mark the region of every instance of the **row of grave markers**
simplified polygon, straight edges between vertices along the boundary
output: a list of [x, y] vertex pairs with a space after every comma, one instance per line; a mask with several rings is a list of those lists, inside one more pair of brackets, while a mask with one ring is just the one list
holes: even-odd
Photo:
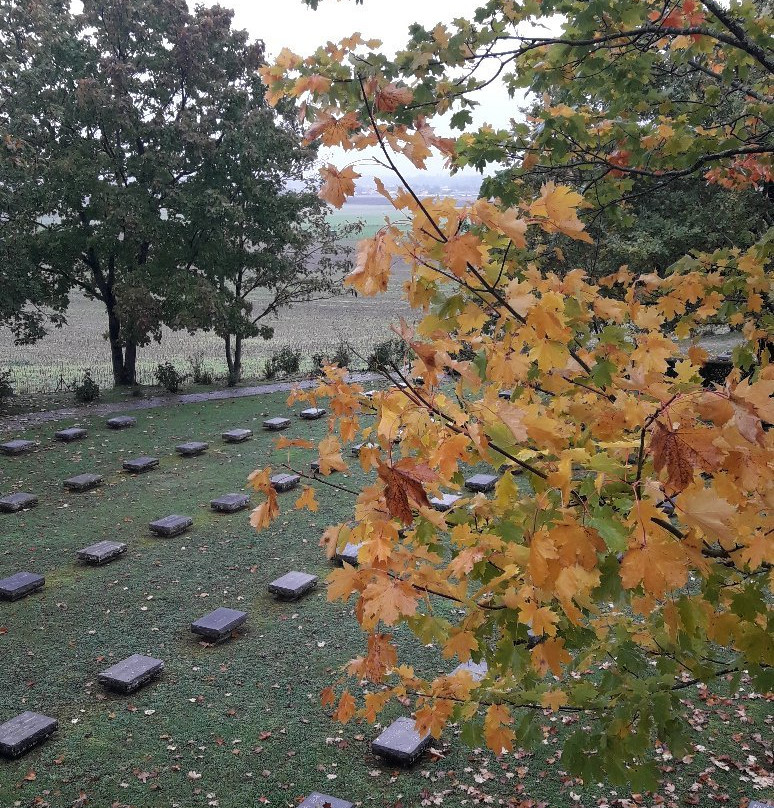
[[[389, 726], [370, 744], [374, 754], [404, 765], [412, 765], [431, 744], [431, 733], [418, 734], [413, 718], [400, 717]], [[0, 753], [16, 758], [54, 733], [58, 725], [55, 719], [37, 713], [25, 712], [0, 726]], [[158, 676], [164, 668], [164, 661], [136, 653], [100, 673], [98, 679], [104, 686], [122, 693], [131, 693]], [[234, 630], [246, 622], [247, 613], [222, 607], [191, 623], [191, 631], [216, 644], [229, 639]], [[300, 598], [317, 584], [317, 577], [304, 572], [292, 571], [269, 583], [268, 590], [278, 598], [292, 600]], [[42, 588], [45, 582], [44, 576], [23, 572], [0, 582], [0, 598], [18, 599]], [[119, 542], [104, 541], [78, 551], [77, 557], [86, 563], [103, 564], [113, 560], [125, 552], [127, 545]], [[183, 534], [194, 522], [189, 516], [171, 515], [149, 524], [150, 530], [160, 536], [171, 537]], [[214, 510], [230, 513], [249, 507], [249, 495], [232, 493], [210, 501]], [[307, 797], [298, 808], [353, 808], [353, 803], [316, 792]], [[65, 481], [65, 486], [72, 491], [85, 491], [100, 485], [103, 479], [98, 475], [82, 474]], [[493, 489], [498, 479], [496, 475], [476, 474], [465, 481], [466, 489], [475, 492], [487, 492]], [[122, 462], [124, 469], [131, 472], [142, 472], [158, 466], [158, 458], [142, 457]], [[17, 494], [11, 503], [7, 497], [0, 500], [0, 508], [17, 510], [37, 503], [37, 498], [28, 494]], [[298, 474], [277, 474], [270, 479], [276, 491], [289, 491], [301, 481]], [[477, 682], [486, 675], [486, 662], [476, 663], [471, 661], [457, 666], [451, 675], [466, 669]], [[336, 556], [337, 562], [358, 565], [359, 544], [347, 544]], [[448, 511], [462, 498], [458, 495], [446, 493], [429, 500], [438, 511]], [[7, 454], [22, 454], [36, 446], [33, 441], [12, 441], [0, 446], [0, 450]], [[209, 448], [207, 443], [193, 441], [174, 447], [183, 456], [198, 456]], [[84, 438], [88, 432], [82, 428], [71, 428], [55, 433], [56, 439], [67, 442]], [[221, 434], [226, 442], [243, 442], [254, 434], [248, 429], [235, 429]], [[263, 421], [264, 430], [279, 431], [291, 426], [290, 418], [274, 417]], [[109, 428], [123, 429], [136, 425], [136, 419], [126, 416], [117, 416], [106, 421]], [[302, 418], [311, 420], [323, 417], [327, 411], [321, 408], [310, 408], [299, 413]], [[352, 447], [352, 454], [357, 457], [364, 443]], [[502, 397], [510, 397], [510, 391], [503, 391]], [[21, 496], [34, 500], [18, 500]], [[370, 398], [374, 391], [365, 394]]]

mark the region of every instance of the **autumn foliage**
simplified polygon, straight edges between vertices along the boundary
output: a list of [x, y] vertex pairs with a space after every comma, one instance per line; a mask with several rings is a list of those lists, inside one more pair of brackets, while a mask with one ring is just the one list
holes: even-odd
[[[396, 260], [412, 268], [404, 292], [418, 319], [395, 327], [412, 351], [411, 366], [385, 369], [392, 383], [371, 397], [331, 366], [316, 391], [293, 393], [292, 400], [329, 401], [330, 432], [319, 446], [322, 486], [332, 470], [345, 471], [342, 445], [364, 441], [358, 461], [373, 481], [353, 498], [351, 520], [327, 528], [321, 542], [330, 557], [347, 543], [360, 544], [358, 568], [345, 564], [329, 576], [329, 600], [354, 600], [355, 615], [367, 634], [367, 650], [323, 696], [341, 722], [359, 717], [374, 721], [390, 699], [411, 699], [419, 727], [439, 736], [448, 722], [462, 722], [465, 739], [500, 752], [537, 741], [535, 722], [543, 710], [579, 713], [580, 721], [564, 747], [563, 766], [588, 778], [652, 783], [648, 759], [656, 737], [678, 754], [684, 744], [680, 692], [697, 684], [729, 679], [733, 689], [746, 671], [759, 691], [771, 690], [774, 470], [774, 367], [765, 348], [770, 320], [763, 316], [772, 297], [768, 237], [749, 249], [688, 256], [665, 273], [634, 276], [625, 267], [596, 285], [547, 245], [555, 234], [587, 241], [583, 210], [592, 204], [577, 190], [549, 180], [511, 205], [490, 197], [467, 204], [451, 198], [420, 198], [408, 184], [394, 194], [376, 184], [396, 212], [395, 222], [358, 247], [358, 265], [346, 282], [361, 295], [385, 291]], [[307, 137], [355, 151], [376, 144], [401, 179], [396, 153], [422, 168], [432, 150], [454, 160], [487, 132], [464, 136], [456, 145], [430, 128], [426, 112], [452, 109], [454, 96], [427, 64], [454, 65], [492, 42], [471, 22], [465, 46], [440, 24], [408, 63], [404, 53], [385, 69], [358, 34], [305, 60], [287, 52], [264, 75], [273, 97], [304, 95], [311, 120]], [[720, 77], [725, 57], [713, 32], [726, 30], [711, 5], [686, 2], [610, 4], [605, 22], [611, 39], [639, 26], [660, 58], [711, 59]], [[707, 387], [699, 374], [708, 354], [697, 342], [703, 326], [719, 320], [737, 328], [743, 343], [726, 383]], [[437, 671], [418, 671], [399, 657], [390, 631], [400, 623], [439, 649]], [[620, 169], [633, 166], [652, 128], [646, 120], [639, 135], [629, 127], [629, 144], [609, 149], [606, 181], [620, 183]], [[325, 199], [339, 207], [354, 191], [355, 166], [322, 168]], [[279, 511], [266, 472], [255, 472], [252, 484], [267, 496], [251, 518], [257, 528], [267, 527]], [[507, 28], [539, 12], [535, 3], [494, 2], [487, 7]], [[736, 179], [742, 169], [738, 154], [716, 157], [710, 142], [701, 170]], [[472, 467], [500, 475], [492, 495], [468, 493], [462, 482]], [[569, 15], [566, 31], [583, 42], [584, 3], [542, 3]], [[547, 40], [539, 53], [546, 63], [567, 59], [566, 45]], [[449, 512], [438, 512], [428, 500], [446, 491], [462, 495]], [[471, 659], [488, 663], [483, 680], [451, 669]], [[526, 74], [545, 87], [531, 49], [522, 43]], [[592, 48], [578, 45], [595, 58], [626, 59], [628, 50]], [[597, 133], [618, 126], [595, 111]], [[309, 487], [295, 505], [311, 508], [314, 499]], [[756, 62], [753, 46], [732, 56]], [[762, 155], [755, 170], [766, 175], [769, 157]], [[535, 159], [548, 161], [546, 144]]]

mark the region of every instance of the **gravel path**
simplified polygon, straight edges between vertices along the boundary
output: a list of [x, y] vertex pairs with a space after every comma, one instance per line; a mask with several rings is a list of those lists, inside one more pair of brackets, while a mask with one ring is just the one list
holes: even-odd
[[[30, 427], [51, 422], [109, 415], [166, 406], [193, 404], [216, 400], [225, 400], [285, 391], [298, 387], [308, 389], [316, 386], [317, 380], [308, 379], [299, 381], [271, 383], [241, 388], [229, 388], [206, 392], [132, 399], [121, 402], [115, 402], [72, 407], [0, 417], [0, 433], [21, 431]], [[377, 373], [360, 372], [351, 374], [349, 380], [353, 382], [370, 381], [381, 378]]]

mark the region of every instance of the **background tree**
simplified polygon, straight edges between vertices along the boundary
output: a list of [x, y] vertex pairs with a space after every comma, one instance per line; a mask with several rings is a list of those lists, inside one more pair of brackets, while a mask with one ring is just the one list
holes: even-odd
[[[73, 14], [66, 3], [5, 0], [0, 6], [0, 54], [3, 100], [0, 115], [2, 129], [35, 157], [14, 167], [4, 162], [0, 186], [10, 198], [2, 238], [20, 276], [31, 278], [58, 301], [73, 289], [101, 302], [106, 310], [115, 383], [134, 384], [138, 348], [161, 335], [161, 327], [213, 326], [214, 313], [229, 308], [211, 280], [227, 245], [226, 262], [233, 273], [240, 248], [245, 267], [255, 261], [254, 252], [238, 234], [247, 216], [255, 215], [259, 193], [274, 189], [269, 204], [276, 203], [283, 183], [298, 177], [312, 155], [294, 143], [289, 115], [278, 117], [263, 103], [264, 89], [256, 72], [263, 60], [263, 45], [231, 27], [232, 12], [216, 6], [190, 11], [183, 0], [112, 0], [106, 3], [86, 0], [81, 14]], [[265, 148], [260, 155], [271, 163], [240, 170], [239, 175], [221, 171], [247, 140], [259, 141], [285, 143], [278, 160]], [[276, 212], [272, 248], [281, 253], [277, 235], [284, 231], [293, 250], [292, 219], [295, 208], [289, 203]], [[222, 233], [205, 220], [216, 207]], [[239, 317], [241, 336], [251, 333], [244, 317]], [[266, 271], [261, 283], [278, 280]], [[281, 214], [292, 218], [283, 224]]]
[[[399, 327], [416, 357], [409, 375], [392, 368], [404, 384], [367, 398], [334, 367], [316, 391], [290, 397], [336, 401], [331, 433], [318, 445], [322, 478], [345, 467], [340, 445], [359, 437], [376, 445], [360, 449], [360, 465], [377, 473], [373, 484], [356, 493], [352, 521], [328, 528], [322, 541], [331, 555], [346, 542], [360, 543], [358, 568], [346, 565], [329, 577], [329, 599], [355, 599], [355, 615], [368, 635], [367, 650], [322, 697], [342, 722], [357, 716], [373, 721], [392, 698], [414, 701], [417, 726], [439, 736], [448, 720], [464, 722], [463, 738], [497, 751], [540, 743], [534, 719], [543, 709], [577, 716], [577, 729], [564, 744], [562, 766], [588, 780], [629, 781], [637, 791], [656, 785], [655, 739], [679, 757], [685, 745], [682, 691], [701, 685], [737, 687], [745, 675], [761, 693], [772, 689], [771, 579], [774, 550], [770, 472], [774, 458], [774, 367], [758, 345], [770, 335], [770, 230], [744, 249], [737, 244], [680, 257], [662, 272], [636, 276], [624, 268], [594, 283], [578, 268], [554, 272], [561, 259], [553, 250], [527, 248], [548, 234], [591, 242], [580, 213], [627, 204], [639, 178], [667, 184], [697, 175], [727, 187], [755, 190], [771, 180], [769, 15], [744, 0], [726, 10], [711, 0], [668, 3], [492, 0], [450, 26], [412, 27], [410, 45], [392, 60], [355, 34], [305, 60], [290, 53], [263, 72], [273, 97], [309, 90], [310, 133], [356, 151], [375, 143], [400, 180], [399, 153], [421, 168], [433, 148], [455, 159], [455, 145], [435, 134], [426, 116], [451, 111], [455, 125], [466, 126], [471, 93], [494, 80], [548, 95], [540, 121], [505, 132], [466, 132], [456, 141], [457, 162], [513, 162], [524, 173], [540, 167], [586, 172], [585, 195], [548, 180], [531, 199], [514, 175], [497, 189], [503, 198], [464, 203], [448, 198], [420, 198], [410, 185], [386, 198], [410, 219], [410, 228], [385, 227], [359, 247], [359, 263], [346, 281], [365, 295], [385, 291], [395, 257], [410, 264], [407, 300], [425, 315], [415, 328]], [[694, 338], [712, 317], [738, 328], [744, 340], [726, 386], [704, 389], [699, 373], [707, 354]], [[439, 660], [437, 674], [424, 675], [399, 659], [391, 628], [401, 623], [448, 658], [488, 663], [482, 679]], [[430, 508], [428, 495], [461, 489], [465, 467], [500, 471], [492, 497], [467, 494], [446, 514]], [[700, 97], [683, 102], [662, 93], [664, 70], [679, 84], [685, 71], [711, 79]], [[280, 510], [266, 470], [253, 472], [250, 483], [267, 496], [252, 513], [256, 528], [268, 526]], [[352, 166], [328, 167], [322, 194], [337, 205], [355, 190]], [[720, 123], [712, 96], [733, 96], [736, 112]], [[307, 442], [279, 440], [291, 466]], [[529, 33], [554, 13], [559, 35]], [[551, 91], [562, 89], [573, 104], [554, 105]], [[313, 491], [305, 491], [295, 506], [311, 507]], [[684, 354], [674, 337], [693, 340]]]
[[245, 106], [233, 109], [234, 129], [224, 136], [216, 157], [207, 163], [194, 181], [191, 198], [195, 203], [186, 214], [197, 234], [194, 265], [197, 275], [185, 305], [180, 307], [180, 323], [192, 327], [211, 328], [223, 338], [230, 383], [236, 383], [241, 377], [244, 339], [255, 336], [272, 337], [271, 320], [281, 309], [310, 300], [333, 296], [338, 292], [342, 278], [352, 267], [347, 239], [360, 229], [356, 223], [334, 227], [327, 222], [329, 207], [317, 194], [317, 186], [305, 178], [317, 159], [316, 149], [301, 144], [293, 106], [284, 104], [284, 114], [275, 124], [272, 110], [262, 102], [253, 105], [245, 98]]

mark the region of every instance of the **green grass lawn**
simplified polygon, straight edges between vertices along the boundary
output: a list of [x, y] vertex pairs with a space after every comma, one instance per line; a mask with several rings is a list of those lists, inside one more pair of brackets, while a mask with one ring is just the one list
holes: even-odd
[[[88, 423], [89, 438], [70, 445], [53, 442], [53, 432], [67, 423], [45, 425], [20, 435], [41, 442], [32, 455], [0, 459], [0, 492], [27, 490], [40, 495], [40, 506], [26, 513], [0, 516], [0, 578], [24, 569], [46, 575], [46, 590], [16, 603], [0, 603], [0, 722], [28, 708], [59, 718], [60, 728], [49, 741], [15, 762], [0, 761], [0, 808], [19, 806], [181, 806], [292, 806], [313, 789], [381, 808], [445, 805], [562, 806], [743, 805], [746, 797], [771, 795], [770, 703], [759, 697], [723, 701], [712, 707], [693, 695], [696, 753], [689, 764], [664, 760], [663, 801], [615, 802], [631, 795], [600, 785], [583, 786], [562, 774], [558, 747], [564, 732], [563, 719], [545, 716], [545, 744], [536, 754], [516, 753], [501, 758], [462, 746], [457, 728], [448, 728], [437, 747], [443, 757], [426, 756], [413, 770], [395, 772], [370, 754], [369, 743], [378, 731], [364, 724], [336, 725], [319, 704], [319, 694], [346, 661], [362, 652], [362, 635], [347, 605], [326, 603], [324, 584], [300, 603], [278, 603], [265, 592], [268, 581], [293, 568], [325, 577], [331, 567], [317, 544], [323, 528], [347, 515], [347, 495], [320, 486], [318, 513], [292, 511], [296, 492], [279, 495], [285, 512], [269, 530], [256, 535], [245, 512], [229, 515], [212, 514], [208, 503], [215, 495], [242, 490], [249, 471], [288, 458], [271, 450], [275, 435], [260, 431], [262, 417], [286, 413], [285, 394], [137, 412], [138, 426], [118, 433], [108, 430], [101, 419]], [[135, 652], [161, 657], [167, 666], [161, 679], [129, 697], [110, 695], [96, 683], [100, 670]], [[219, 647], [202, 647], [189, 632], [190, 622], [220, 605], [249, 612], [245, 634]], [[78, 565], [74, 553], [85, 545], [107, 538], [128, 542], [128, 553], [101, 569]], [[421, 647], [407, 632], [399, 632], [402, 648], [422, 674], [451, 668], [435, 648]], [[153, 538], [147, 522], [172, 513], [191, 515], [195, 527], [174, 540]], [[104, 475], [105, 486], [92, 493], [70, 494], [61, 487], [64, 478], [90, 470]], [[142, 454], [160, 457], [160, 468], [136, 477], [120, 472], [122, 459]], [[294, 420], [286, 436], [321, 438], [327, 423]], [[174, 444], [196, 439], [210, 442], [210, 451], [198, 458], [178, 458]], [[224, 445], [219, 433], [239, 425], [254, 428], [256, 438], [244, 444]], [[292, 462], [307, 469], [314, 452], [293, 449]], [[355, 465], [348, 484], [358, 488], [366, 478]]]

